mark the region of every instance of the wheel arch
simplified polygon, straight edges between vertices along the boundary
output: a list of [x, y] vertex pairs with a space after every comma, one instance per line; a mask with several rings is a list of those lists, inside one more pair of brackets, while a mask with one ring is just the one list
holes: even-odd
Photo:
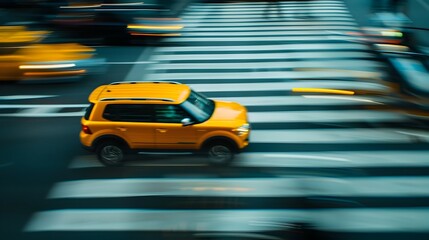
[[205, 151], [210, 145], [215, 143], [217, 142], [221, 142], [226, 143], [232, 147], [234, 152], [237, 152], [239, 148], [236, 142], [232, 139], [228, 137], [222, 136], [215, 136], [207, 139], [203, 142], [200, 148], [200, 150]]
[[95, 149], [96, 149], [99, 144], [103, 142], [109, 141], [113, 141], [117, 142], [121, 144], [127, 148], [129, 149], [130, 148], [128, 143], [122, 138], [118, 136], [114, 135], [104, 135], [97, 138], [93, 141], [92, 148]]

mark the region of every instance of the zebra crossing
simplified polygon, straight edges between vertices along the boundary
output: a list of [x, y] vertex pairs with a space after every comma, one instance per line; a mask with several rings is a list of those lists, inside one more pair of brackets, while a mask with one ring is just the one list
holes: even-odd
[[[240, 237], [244, 239], [286, 239], [293, 222], [306, 222], [316, 225], [318, 229], [346, 239], [426, 239], [429, 234], [429, 195], [427, 191], [429, 167], [429, 132], [424, 123], [424, 119], [389, 108], [399, 102], [391, 95], [394, 90], [387, 74], [386, 67], [366, 44], [344, 34], [358, 29], [342, 0], [314, 0], [310, 1], [280, 1], [283, 17], [265, 9], [268, 2], [192, 3], [182, 17], [186, 26], [181, 36], [165, 39], [166, 46], [156, 48], [148, 66], [135, 65], [125, 80], [176, 81], [184, 83], [211, 98], [240, 102], [248, 108], [250, 121], [253, 128], [248, 151], [238, 155], [235, 162], [229, 168], [211, 168], [203, 157], [188, 154], [174, 155], [142, 154], [120, 168], [112, 169], [103, 167], [93, 155], [80, 155], [70, 162], [68, 174], [62, 181], [55, 183], [47, 196], [46, 207], [33, 215], [23, 229], [25, 236], [69, 238], [89, 239], [97, 236], [106, 239], [223, 239], [227, 237]], [[312, 89], [347, 91], [350, 95], [315, 93]]]

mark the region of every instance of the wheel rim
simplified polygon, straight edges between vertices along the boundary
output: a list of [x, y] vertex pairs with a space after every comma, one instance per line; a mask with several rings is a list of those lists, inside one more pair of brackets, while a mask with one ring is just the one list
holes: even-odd
[[219, 163], [225, 162], [231, 159], [232, 154], [231, 150], [227, 147], [222, 145], [218, 145], [211, 147], [209, 151], [209, 158], [212, 162]]
[[121, 149], [118, 147], [113, 145], [109, 145], [104, 147], [103, 148], [100, 154], [103, 160], [109, 163], [113, 163], [112, 164], [121, 162], [123, 158], [123, 154]]

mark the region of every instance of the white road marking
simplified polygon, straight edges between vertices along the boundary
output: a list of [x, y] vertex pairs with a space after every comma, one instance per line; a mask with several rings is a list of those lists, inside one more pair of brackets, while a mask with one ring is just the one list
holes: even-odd
[[282, 60], [293, 59], [291, 60], [300, 59], [304, 60], [317, 59], [339, 59], [343, 58], [347, 59], [360, 58], [375, 58], [375, 55], [373, 54], [362, 52], [345, 51], [339, 52], [330, 52], [321, 50], [316, 52], [300, 52], [278, 53], [257, 53], [235, 54], [231, 53], [227, 54], [169, 54], [157, 55], [152, 58], [152, 60], [161, 61], [173, 61], [196, 60], [247, 60], [251, 59], [256, 60], [264, 60], [277, 59]]
[[196, 37], [198, 38], [190, 37], [186, 37], [168, 38], [164, 39], [164, 42], [188, 42], [186, 43], [195, 42], [260, 42], [269, 41], [273, 42], [298, 41], [306, 42], [313, 41], [330, 41], [334, 40], [339, 41], [346, 41], [355, 40], [359, 38], [354, 37], [334, 35], [306, 36], [272, 36], [274, 37], [268, 36], [261, 36], [261, 34], [255, 33], [255, 36], [249, 37], [251, 36], [243, 37]]
[[[379, 128], [373, 129], [306, 129], [278, 130], [280, 129], [272, 130], [253, 130], [250, 137], [250, 142], [255, 143], [271, 143], [294, 144], [359, 144], [357, 143], [370, 144], [409, 143], [413, 143], [416, 141], [407, 135], [402, 134], [397, 132], [397, 129]], [[428, 132], [423, 130], [406, 130], [409, 132], [415, 134], [420, 134], [426, 136], [425, 142], [429, 140]], [[400, 121], [401, 116], [396, 116], [398, 121]], [[339, 121], [347, 122], [348, 120], [340, 119]], [[369, 122], [376, 120], [376, 116], [373, 120], [369, 120]], [[389, 116], [394, 120], [395, 116]], [[329, 120], [322, 119], [321, 122]], [[387, 120], [390, 117], [386, 117]]]
[[[406, 196], [411, 197], [429, 197], [427, 189], [429, 182], [429, 177], [350, 177], [340, 179], [336, 178], [310, 176], [299, 178], [292, 176], [280, 178], [220, 178], [188, 179], [178, 178], [138, 179], [132, 178], [76, 180], [56, 183], [48, 195], [48, 199], [77, 198], [108, 198], [154, 196], [179, 196], [242, 197], [302, 197], [312, 195], [318, 195], [334, 197], [350, 197], [354, 196], [367, 197], [393, 196], [400, 197]], [[302, 185], [311, 185], [311, 188], [306, 188]]]
[[324, 19], [323, 21], [296, 21], [290, 22], [286, 21], [276, 22], [255, 22], [252, 20], [245, 20], [238, 22], [230, 22], [232, 21], [224, 22], [203, 22], [195, 20], [183, 20], [184, 25], [185, 23], [185, 28], [195, 28], [196, 32], [200, 27], [246, 27], [269, 26], [269, 27], [276, 26], [318, 26], [322, 27], [329, 26], [349, 26], [358, 27], [354, 20], [349, 18], [332, 18], [328, 19]]
[[[330, 26], [255, 26], [233, 27], [209, 27], [187, 28], [186, 27], [180, 32], [215, 32], [222, 31], [220, 32], [241, 31], [261, 31], [261, 34], [267, 31], [283, 31], [286, 33], [297, 30], [300, 31], [327, 31], [331, 30], [342, 31], [359, 31], [359, 28], [352, 26], [332, 25]], [[236, 47], [241, 47], [240, 45]], [[257, 47], [258, 45], [254, 46]]]
[[59, 96], [57, 95], [11, 95], [9, 96], [0, 96], [0, 100], [23, 100], [32, 99], [45, 98], [50, 98]]
[[[286, 44], [264, 45], [251, 45], [229, 46], [187, 46], [171, 47], [167, 47], [157, 48], [155, 51], [158, 53], [173, 52], [215, 52], [222, 51], [226, 52], [233, 51], [262, 51], [285, 50], [369, 50], [369, 47], [363, 44], [347, 43], [316, 43], [312, 44]], [[376, 62], [373, 63], [376, 64]]]
[[[280, 168], [284, 167], [291, 168], [328, 168], [351, 167], [361, 168], [370, 167], [429, 167], [428, 150], [393, 151], [372, 151], [368, 152], [358, 151], [330, 151], [313, 153], [303, 152], [246, 152], [236, 155], [235, 160], [232, 164], [235, 167], [257, 168], [264, 167], [271, 167]], [[133, 167], [172, 167], [172, 165], [184, 167], [196, 167], [209, 166], [206, 158], [198, 155], [181, 156], [163, 155], [156, 156], [146, 155], [139, 159], [125, 162], [123, 165]], [[83, 155], [77, 156], [70, 162], [69, 169], [90, 168], [103, 168], [104, 166], [99, 162], [94, 154], [90, 155]]]
[[[210, 232], [217, 231], [224, 232], [254, 232], [276, 230], [284, 230], [284, 226], [279, 223], [306, 222], [315, 223], [319, 229], [340, 232], [360, 232], [364, 233], [379, 232], [416, 232], [429, 233], [429, 209], [424, 207], [414, 207], [412, 208], [380, 208], [322, 209], [306, 209], [244, 210], [154, 210], [130, 209], [64, 209], [38, 212], [32, 216], [24, 231], [28, 232], [51, 231], [74, 231], [78, 232], [95, 231], [181, 231]], [[262, 221], [268, 224], [255, 224]]]
[[270, 79], [293, 80], [293, 81], [318, 79], [322, 80], [339, 79], [360, 80], [365, 79], [374, 80], [383, 83], [382, 79], [385, 74], [381, 72], [357, 71], [347, 71], [345, 70], [341, 71], [333, 69], [306, 71], [272, 71], [250, 72], [229, 72], [225, 73], [213, 72], [201, 74], [202, 73], [155, 73], [147, 75], [140, 80], [149, 79], [152, 81], [175, 81], [186, 80], [190, 81], [195, 80], [218, 80], [225, 79], [248, 80], [254, 79], [262, 81], [266, 79], [270, 80]]
[[325, 96], [311, 95], [307, 96], [279, 96], [243, 97], [225, 97], [217, 99], [223, 101], [228, 101], [237, 102], [245, 106], [308, 106], [328, 106], [335, 105], [333, 106], [350, 105], [361, 105], [364, 103], [370, 105], [375, 105], [384, 104], [384, 102], [390, 102], [389, 99], [384, 98], [370, 97], [361, 96], [363, 97], [351, 96], [352, 97], [333, 96]]
[[327, 80], [323, 81], [311, 80], [304, 81], [282, 82], [247, 83], [240, 83], [210, 84], [187, 84], [192, 88], [197, 91], [202, 93], [207, 92], [229, 92], [252, 91], [286, 91], [290, 91], [294, 88], [326, 88], [330, 89], [351, 90], [364, 90], [375, 91], [388, 92], [392, 90], [388, 87], [378, 83], [367, 82], [361, 81], [345, 81]]

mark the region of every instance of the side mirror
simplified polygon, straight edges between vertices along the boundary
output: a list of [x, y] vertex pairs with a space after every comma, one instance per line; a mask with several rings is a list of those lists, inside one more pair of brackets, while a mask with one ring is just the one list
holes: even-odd
[[185, 118], [181, 120], [181, 122], [183, 126], [187, 126], [193, 124], [193, 123], [190, 118]]

